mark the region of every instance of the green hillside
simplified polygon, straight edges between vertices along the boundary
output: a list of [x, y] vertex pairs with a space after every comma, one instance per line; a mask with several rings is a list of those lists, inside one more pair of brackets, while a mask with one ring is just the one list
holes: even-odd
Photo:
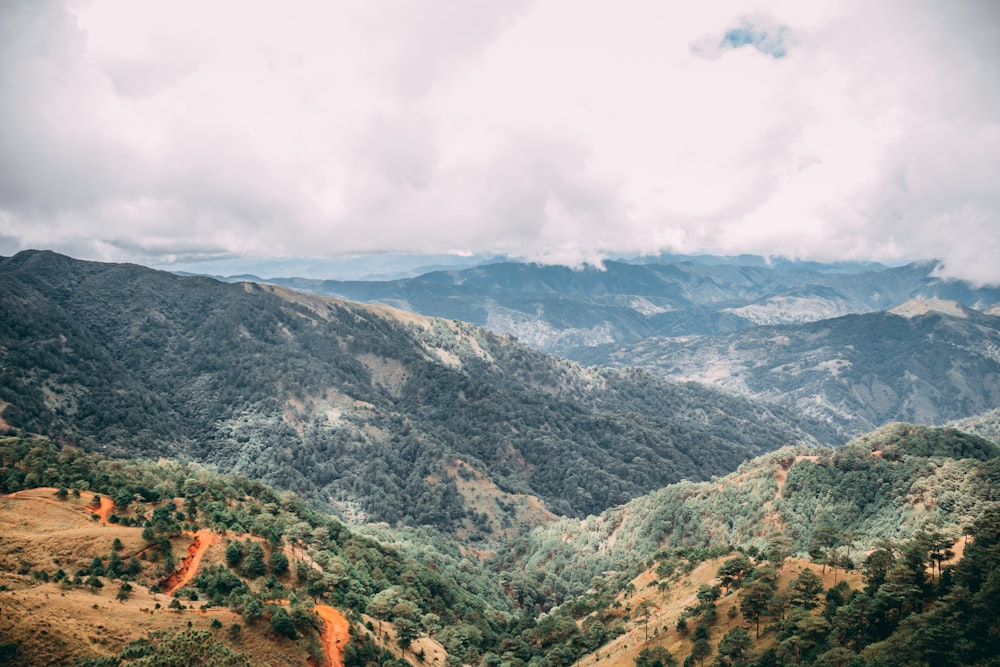
[[[957, 431], [900, 424], [888, 427], [835, 451], [786, 449], [765, 456], [714, 482], [673, 485], [596, 518], [553, 524], [484, 568], [464, 555], [426, 545], [423, 560], [366, 539], [288, 494], [243, 478], [222, 476], [192, 464], [113, 459], [39, 438], [0, 438], [0, 572], [0, 608], [18, 621], [0, 628], [0, 653], [10, 665], [64, 664], [70, 655], [81, 666], [167, 664], [326, 664], [331, 650], [341, 651], [345, 667], [433, 663], [505, 667], [567, 667], [571, 664], [642, 667], [679, 662], [766, 667], [805, 664], [869, 667], [904, 665], [993, 665], [1000, 654], [995, 612], [1000, 600], [1000, 458], [995, 444]], [[323, 604], [343, 611], [354, 629], [345, 649], [324, 642]], [[194, 535], [212, 544], [188, 583], [164, 597], [176, 573], [190, 568], [183, 554]], [[113, 501], [99, 517], [96, 501], [81, 505], [94, 491]]]
[[536, 529], [497, 557], [496, 569], [535, 575], [535, 581], [572, 593], [584, 592], [593, 578], [610, 571], [628, 574], [658, 549], [667, 548], [719, 549], [740, 546], [764, 553], [775, 547], [787, 553], [807, 553], [818, 545], [842, 557], [855, 559], [879, 539], [906, 540], [930, 526], [955, 538], [1000, 497], [1000, 447], [982, 438], [953, 430], [895, 423], [834, 450], [785, 449], [757, 458], [730, 475], [711, 482], [675, 484], [583, 521], [564, 520]]
[[[521, 505], [534, 495], [556, 514], [583, 517], [673, 482], [726, 473], [748, 458], [795, 442], [828, 442], [825, 429], [780, 410], [703, 387], [661, 382], [643, 374], [590, 370], [537, 352], [470, 325], [322, 298], [255, 284], [225, 284], [207, 278], [181, 277], [136, 266], [82, 262], [48, 252], [23, 252], [0, 261], [0, 416], [13, 428], [47, 435], [122, 456], [167, 456], [203, 462], [289, 490], [349, 517], [491, 536], [527, 515]], [[494, 507], [475, 510], [461, 493], [457, 470], [474, 469], [509, 496]]]

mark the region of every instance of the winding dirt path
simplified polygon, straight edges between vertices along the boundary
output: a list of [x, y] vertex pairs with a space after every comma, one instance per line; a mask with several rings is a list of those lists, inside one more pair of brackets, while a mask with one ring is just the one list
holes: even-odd
[[345, 616], [338, 610], [326, 605], [315, 605], [314, 610], [322, 619], [324, 626], [321, 636], [321, 640], [327, 661], [327, 667], [343, 667], [343, 661], [344, 649], [350, 637], [349, 632], [349, 623]]
[[180, 567], [172, 574], [168, 578], [162, 587], [162, 592], [168, 596], [172, 596], [174, 592], [188, 583], [195, 577], [202, 558], [206, 550], [216, 542], [216, 536], [213, 532], [206, 530], [199, 530], [194, 535], [194, 540], [187, 550], [187, 555], [181, 559]]

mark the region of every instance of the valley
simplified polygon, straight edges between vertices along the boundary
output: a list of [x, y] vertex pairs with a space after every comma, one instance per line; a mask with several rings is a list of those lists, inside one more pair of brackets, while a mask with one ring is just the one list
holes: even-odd
[[[82, 262], [53, 253], [32, 251], [0, 259], [0, 536], [0, 613], [12, 622], [0, 632], [0, 662], [13, 665], [302, 665], [348, 667], [557, 667], [782, 666], [989, 665], [1000, 649], [988, 610], [995, 608], [1000, 494], [998, 326], [981, 302], [993, 293], [930, 280], [923, 285], [977, 304], [923, 297], [877, 312], [850, 314], [845, 283], [867, 291], [866, 277], [804, 267], [673, 266], [685, 287], [669, 310], [659, 295], [667, 269], [624, 265], [588, 273], [509, 268], [505, 289], [593, 296], [649, 283], [632, 305], [649, 317], [684, 312], [674, 323], [745, 318], [731, 327], [679, 338], [635, 325], [635, 340], [573, 351], [587, 366], [465, 322], [258, 284], [176, 276], [131, 265]], [[825, 306], [767, 291], [807, 276], [828, 281]], [[921, 267], [868, 268], [901, 294]], [[746, 282], [744, 298], [782, 305], [783, 315], [720, 297], [735, 281]], [[947, 645], [928, 639], [938, 627], [957, 640]], [[711, 305], [693, 320], [691, 302]], [[468, 275], [497, 277], [488, 265]]]

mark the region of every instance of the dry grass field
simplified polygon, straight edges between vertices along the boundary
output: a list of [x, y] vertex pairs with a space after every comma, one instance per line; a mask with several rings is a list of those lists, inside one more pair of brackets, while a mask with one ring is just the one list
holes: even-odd
[[[142, 638], [154, 631], [206, 630], [232, 650], [246, 655], [254, 665], [306, 665], [307, 656], [300, 642], [282, 639], [270, 632], [242, 631], [237, 639], [230, 636], [231, 626], [245, 623], [238, 614], [223, 608], [168, 610], [172, 598], [163, 593], [151, 594], [148, 587], [163, 582], [162, 565], [145, 561], [127, 600], [117, 599], [120, 583], [102, 576], [103, 588], [41, 580], [37, 573], [45, 572], [49, 579], [60, 569], [70, 576], [87, 567], [95, 557], [108, 558], [116, 537], [121, 543], [120, 556], [126, 561], [132, 554], [141, 554], [145, 545], [140, 529], [107, 524], [99, 517], [93, 519], [90, 494], [82, 493], [80, 498], [57, 499], [53, 489], [35, 489], [0, 498], [0, 645], [8, 647], [0, 662], [11, 665], [70, 665], [78, 659], [117, 655], [128, 642]], [[201, 565], [222, 561], [224, 551], [217, 538], [200, 553]], [[178, 556], [177, 567], [183, 567], [183, 556], [194, 539], [188, 534], [174, 540], [173, 549]], [[212, 628], [212, 620], [217, 620], [222, 627]], [[196, 607], [198, 602], [187, 602], [187, 607]], [[12, 644], [18, 649], [10, 656]]]

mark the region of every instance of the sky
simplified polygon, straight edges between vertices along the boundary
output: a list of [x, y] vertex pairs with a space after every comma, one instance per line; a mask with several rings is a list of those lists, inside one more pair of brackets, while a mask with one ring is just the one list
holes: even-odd
[[619, 253], [748, 253], [823, 261], [940, 259], [943, 276], [1000, 284], [1000, 5], [993, 0], [773, 0], [685, 2], [674, 0], [171, 0], [1, 0], [0, 5], [0, 255], [28, 248], [51, 248], [80, 258], [168, 266], [229, 258], [328, 257], [369, 253], [494, 253], [574, 266]]

